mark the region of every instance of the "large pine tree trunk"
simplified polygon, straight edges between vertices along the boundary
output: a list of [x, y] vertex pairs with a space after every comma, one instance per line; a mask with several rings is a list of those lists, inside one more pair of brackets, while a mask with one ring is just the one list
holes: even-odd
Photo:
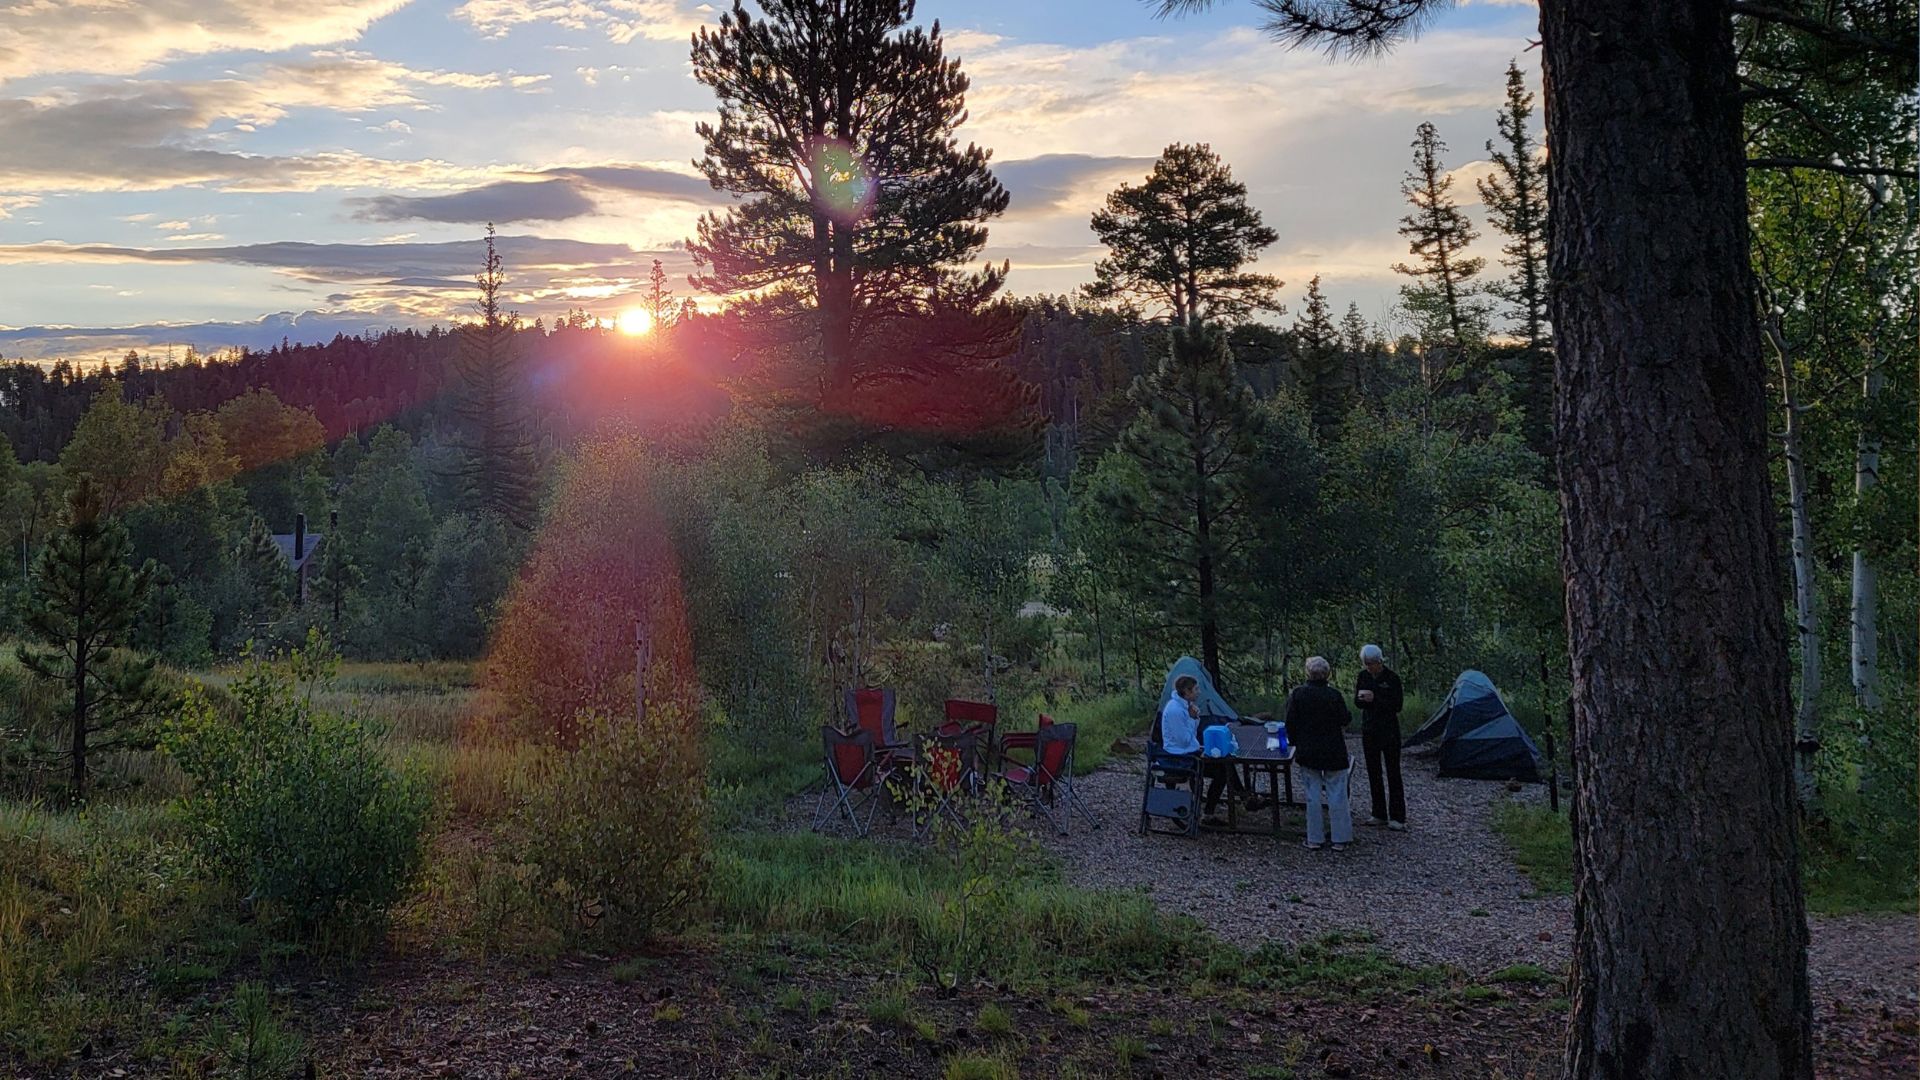
[[1742, 137], [1728, 4], [1721, 0], [1541, 0], [1553, 228], [1550, 269], [1560, 397], [1556, 405], [1577, 777], [1574, 996], [1567, 1060], [1572, 1077], [1810, 1077], [1810, 1010], [1790, 754], [1790, 706], [1780, 569], [1767, 467], [1766, 391], [1750, 282]]

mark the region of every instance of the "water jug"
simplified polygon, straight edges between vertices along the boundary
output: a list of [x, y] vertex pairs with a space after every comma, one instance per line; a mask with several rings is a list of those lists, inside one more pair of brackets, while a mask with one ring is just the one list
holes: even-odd
[[1236, 751], [1237, 747], [1231, 730], [1224, 725], [1214, 725], [1205, 729], [1202, 735], [1202, 744], [1205, 755], [1209, 757], [1219, 757], [1231, 755]]

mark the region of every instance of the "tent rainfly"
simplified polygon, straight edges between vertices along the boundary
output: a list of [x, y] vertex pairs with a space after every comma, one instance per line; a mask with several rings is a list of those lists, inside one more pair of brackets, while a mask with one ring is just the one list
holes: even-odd
[[1172, 665], [1165, 678], [1159, 704], [1163, 705], [1174, 697], [1174, 684], [1181, 675], [1191, 675], [1198, 680], [1197, 710], [1199, 718], [1203, 723], [1209, 720], [1220, 721], [1238, 721], [1239, 715], [1218, 692], [1203, 665], [1197, 660], [1189, 656], [1183, 656]]
[[1403, 746], [1412, 746], [1439, 738], [1439, 776], [1541, 782], [1540, 753], [1501, 698], [1488, 677], [1479, 671], [1467, 670], [1459, 676], [1444, 703], [1420, 729], [1406, 739]]

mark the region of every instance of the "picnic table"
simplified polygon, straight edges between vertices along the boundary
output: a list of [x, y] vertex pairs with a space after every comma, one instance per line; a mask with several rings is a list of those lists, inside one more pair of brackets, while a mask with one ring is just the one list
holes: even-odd
[[[1294, 758], [1294, 748], [1291, 744], [1283, 751], [1269, 745], [1270, 737], [1261, 723], [1231, 723], [1225, 725], [1233, 736], [1236, 748], [1233, 754], [1217, 758], [1202, 758], [1210, 762], [1223, 762], [1240, 769], [1249, 793], [1257, 793], [1259, 786], [1252, 781], [1254, 773], [1265, 773], [1268, 779], [1267, 794], [1272, 810], [1272, 831], [1276, 834], [1281, 830], [1281, 807], [1304, 805], [1295, 801], [1291, 775], [1291, 764]], [[1227, 831], [1241, 831], [1238, 818], [1238, 801], [1227, 798], [1228, 818]]]

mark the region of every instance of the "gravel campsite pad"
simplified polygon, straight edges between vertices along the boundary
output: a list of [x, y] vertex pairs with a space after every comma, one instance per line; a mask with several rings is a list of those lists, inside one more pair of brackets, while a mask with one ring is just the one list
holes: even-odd
[[[1358, 767], [1353, 776], [1355, 843], [1342, 853], [1306, 850], [1303, 810], [1288, 808], [1279, 835], [1140, 836], [1137, 831], [1142, 784], [1137, 745], [1078, 782], [1078, 793], [1102, 824], [1089, 830], [1077, 816], [1068, 837], [1040, 827], [1035, 834], [1061, 858], [1070, 882], [1089, 888], [1145, 891], [1162, 910], [1192, 916], [1224, 939], [1251, 947], [1269, 939], [1298, 944], [1335, 934], [1363, 934], [1403, 963], [1450, 965], [1482, 979], [1517, 964], [1564, 973], [1571, 956], [1572, 898], [1540, 895], [1491, 826], [1496, 805], [1507, 800], [1542, 801], [1545, 789], [1533, 784], [1516, 793], [1499, 783], [1438, 778], [1431, 755], [1409, 753], [1403, 761], [1411, 828], [1402, 833], [1359, 824], [1370, 815], [1366, 777]], [[1841, 1062], [1855, 1052], [1871, 1056], [1862, 1076], [1914, 1061], [1916, 1020], [1920, 1020], [1920, 926], [1911, 915], [1814, 916], [1811, 922], [1810, 972], [1825, 1075], [1853, 1075]], [[904, 837], [907, 823], [883, 810], [874, 830], [878, 837]], [[1242, 816], [1242, 825], [1270, 823], [1269, 811]], [[1357, 736], [1349, 742], [1357, 766], [1360, 759]]]

